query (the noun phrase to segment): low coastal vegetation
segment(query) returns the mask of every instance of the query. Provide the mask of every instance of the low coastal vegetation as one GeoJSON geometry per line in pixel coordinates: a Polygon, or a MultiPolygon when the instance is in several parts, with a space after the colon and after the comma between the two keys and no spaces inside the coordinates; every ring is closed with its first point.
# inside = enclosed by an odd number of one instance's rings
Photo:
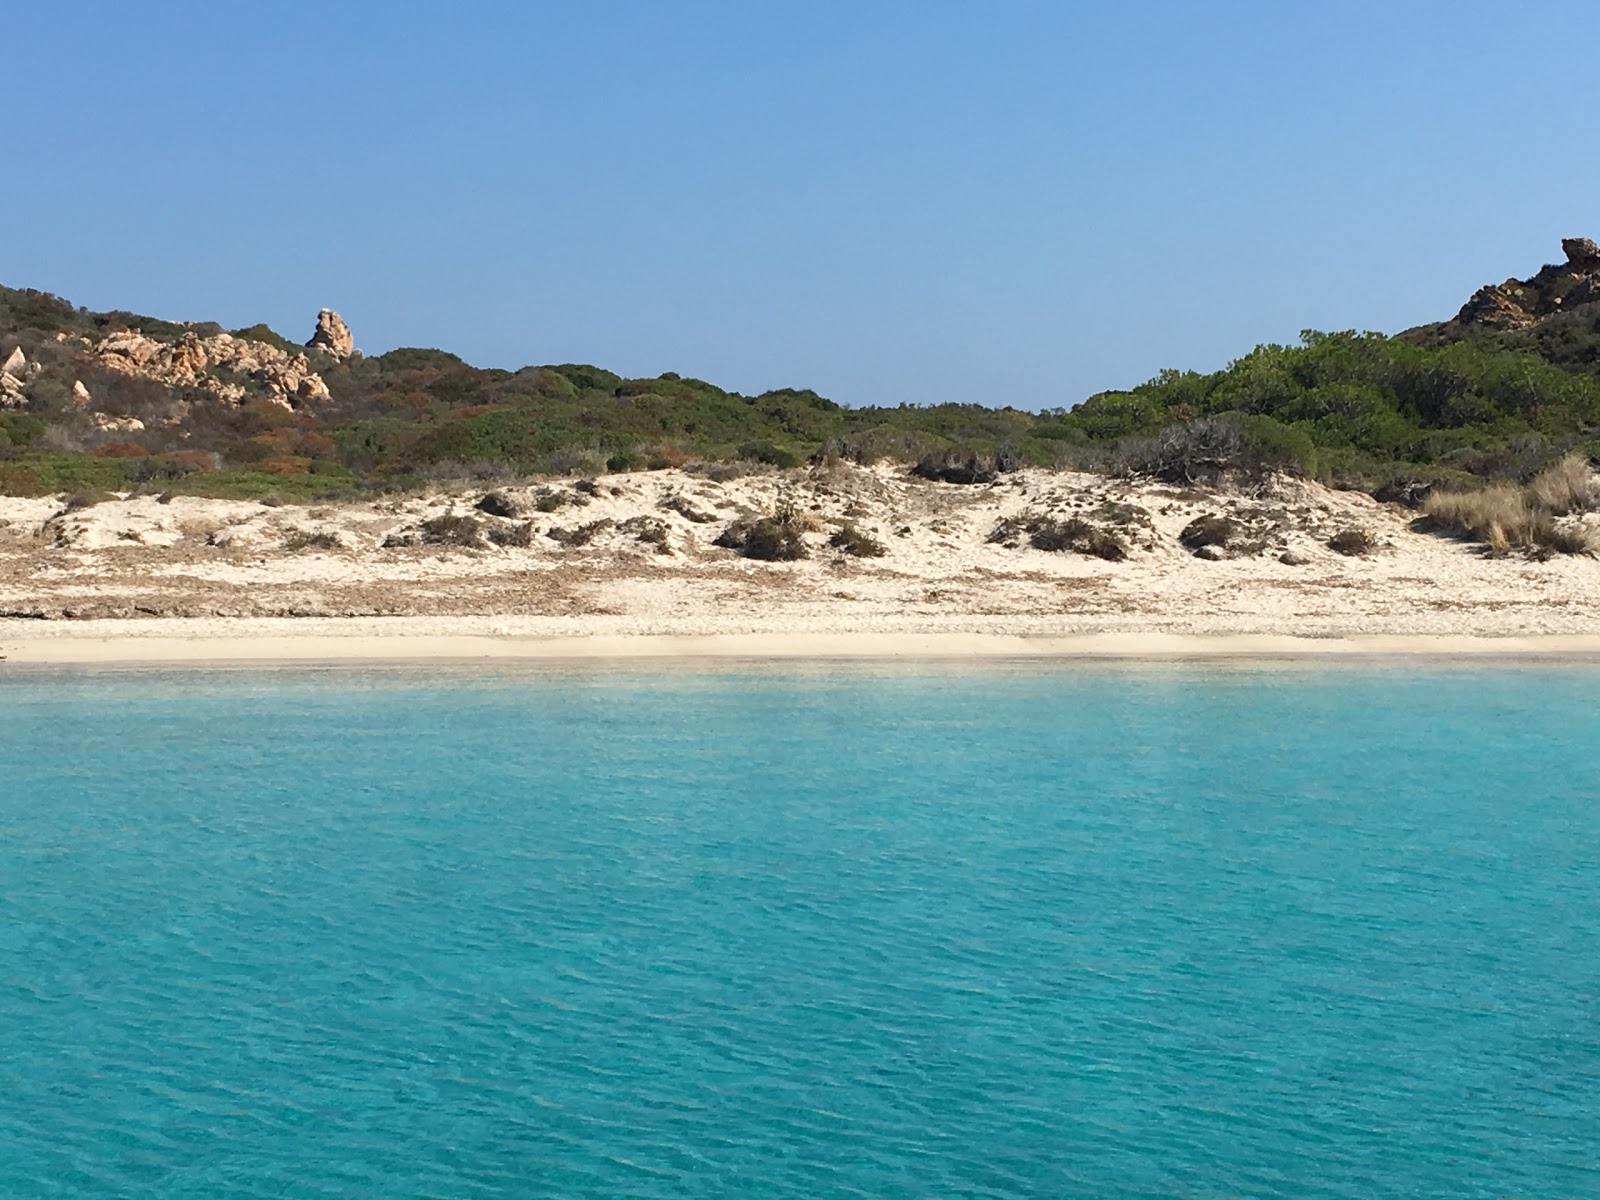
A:
{"type": "Polygon", "coordinates": [[[1555,553],[1593,554],[1600,550],[1600,536],[1595,527],[1575,518],[1600,507],[1600,493],[1589,459],[1571,454],[1536,475],[1526,487],[1503,481],[1473,491],[1435,490],[1422,502],[1426,521],[1482,544],[1490,554],[1503,555],[1519,550],[1540,557],[1555,553]]]}
{"type": "Polygon", "coordinates": [[[1016,547],[1024,543],[1036,550],[1082,554],[1114,562],[1120,562],[1128,557],[1128,544],[1114,530],[1097,525],[1079,516],[1059,517],[1041,513],[1026,513],[1016,517],[1006,518],[998,523],[988,537],[990,543],[1016,547]]]}
{"type": "MultiPolygon", "coordinates": [[[[306,347],[261,325],[228,332],[213,323],[180,323],[123,312],[88,312],[48,293],[0,287],[0,494],[137,493],[309,501],[410,491],[451,480],[491,486],[520,480],[683,468],[716,480],[822,462],[901,462],[925,480],[983,486],[1023,467],[1071,468],[1192,486],[1286,473],[1427,508],[1429,519],[1490,546],[1544,550],[1577,544],[1566,516],[1594,508],[1589,463],[1600,456],[1600,259],[1584,239],[1567,240],[1567,259],[1513,288],[1483,288],[1453,320],[1396,334],[1304,332],[1298,345],[1260,345],[1217,372],[1165,370],[1140,385],[1030,412],[997,391],[960,403],[847,408],[802,387],[745,396],[675,372],[634,380],[585,364],[480,369],[445,351],[410,347],[362,357],[336,314],[325,313],[306,347]]],[[[1061,523],[1017,535],[1107,558],[1122,534],[1061,523]]],[[[754,557],[793,553],[795,541],[776,514],[744,522],[735,549],[754,557]]],[[[574,487],[551,484],[533,503],[539,513],[581,503],[574,487]]],[[[718,519],[681,498],[689,519],[718,519]]]]}
{"type": "Polygon", "coordinates": [[[714,541],[715,546],[734,550],[745,557],[765,561],[795,561],[809,557],[809,552],[803,535],[820,527],[815,517],[801,511],[788,499],[779,500],[772,514],[742,517],[732,522],[714,541]]]}

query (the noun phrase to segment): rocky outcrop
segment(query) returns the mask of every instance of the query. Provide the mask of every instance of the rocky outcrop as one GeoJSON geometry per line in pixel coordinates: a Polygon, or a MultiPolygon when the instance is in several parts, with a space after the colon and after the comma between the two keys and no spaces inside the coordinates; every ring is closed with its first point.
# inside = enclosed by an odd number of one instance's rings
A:
{"type": "Polygon", "coordinates": [[[20,347],[15,347],[0,366],[0,408],[19,408],[25,406],[27,401],[24,392],[26,385],[36,377],[42,368],[39,363],[29,361],[20,347]]]}
{"type": "Polygon", "coordinates": [[[336,311],[325,308],[319,312],[316,331],[306,345],[310,348],[319,347],[341,360],[356,354],[351,331],[336,311]]]}
{"type": "Polygon", "coordinates": [[[1565,263],[1546,266],[1528,279],[1508,279],[1502,284],[1480,287],[1451,321],[1425,329],[1426,333],[1445,341],[1476,329],[1512,331],[1525,330],[1550,317],[1569,312],[1579,306],[1600,301],[1600,247],[1593,239],[1573,237],[1562,240],[1565,263]]]}
{"type": "Polygon", "coordinates": [[[96,431],[111,433],[142,432],[147,426],[140,419],[129,416],[117,416],[101,412],[91,414],[90,420],[96,431]]]}
{"type": "Polygon", "coordinates": [[[1587,238],[1564,238],[1562,242],[1562,248],[1567,258],[1568,266],[1577,271],[1600,272],[1600,247],[1594,240],[1587,238]]]}
{"type": "Polygon", "coordinates": [[[324,381],[313,371],[307,355],[288,353],[269,344],[223,333],[203,338],[190,331],[174,342],[161,342],[134,330],[110,334],[90,349],[102,366],[121,373],[149,378],[170,386],[194,388],[229,403],[242,404],[252,392],[239,378],[256,382],[267,401],[292,409],[329,400],[330,396],[324,381]]]}

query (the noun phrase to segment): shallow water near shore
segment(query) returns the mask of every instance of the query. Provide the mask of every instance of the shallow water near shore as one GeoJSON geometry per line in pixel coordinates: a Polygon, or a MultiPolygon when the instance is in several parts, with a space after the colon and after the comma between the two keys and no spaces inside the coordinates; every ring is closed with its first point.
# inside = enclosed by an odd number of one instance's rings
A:
{"type": "Polygon", "coordinates": [[[5,1197],[258,1197],[1595,1196],[1600,1183],[1600,669],[1592,666],[1229,666],[1060,664],[600,669],[36,673],[0,680],[0,1192],[5,1197]]]}

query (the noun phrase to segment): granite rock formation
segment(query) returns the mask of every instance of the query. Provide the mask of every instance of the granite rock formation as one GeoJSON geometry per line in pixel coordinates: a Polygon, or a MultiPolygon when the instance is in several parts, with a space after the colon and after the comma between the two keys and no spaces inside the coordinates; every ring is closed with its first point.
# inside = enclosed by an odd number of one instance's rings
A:
{"type": "Polygon", "coordinates": [[[306,344],[308,348],[320,347],[342,361],[356,353],[351,332],[338,313],[325,307],[319,312],[316,329],[312,337],[306,344]]]}
{"type": "Polygon", "coordinates": [[[1528,279],[1508,279],[1503,284],[1483,286],[1472,296],[1453,319],[1442,326],[1441,333],[1481,328],[1496,330],[1525,330],[1548,318],[1600,300],[1600,248],[1592,239],[1573,237],[1561,241],[1566,261],[1557,265],[1547,265],[1528,279]]]}
{"type": "Polygon", "coordinates": [[[269,344],[223,333],[203,338],[189,331],[173,342],[162,342],[134,330],[109,334],[91,349],[100,365],[117,372],[149,378],[169,386],[195,388],[228,403],[241,404],[248,398],[249,389],[228,375],[246,377],[261,386],[268,402],[292,409],[329,400],[329,391],[305,354],[291,354],[269,344]]]}

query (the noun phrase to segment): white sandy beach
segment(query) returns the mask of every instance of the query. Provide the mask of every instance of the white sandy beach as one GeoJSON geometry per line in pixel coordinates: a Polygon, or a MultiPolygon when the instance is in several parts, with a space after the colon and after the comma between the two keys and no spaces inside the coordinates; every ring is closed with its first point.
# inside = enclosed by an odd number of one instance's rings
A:
{"type": "Polygon", "coordinates": [[[927,483],[896,469],[837,466],[720,480],[674,470],[608,477],[579,488],[560,480],[502,490],[522,507],[515,518],[488,517],[476,508],[484,487],[338,506],[137,496],[74,509],[62,497],[0,499],[0,652],[7,664],[493,660],[690,656],[779,658],[1117,656],[1143,657],[1443,654],[1600,655],[1600,563],[1588,557],[1501,558],[1419,527],[1413,510],[1286,479],[1254,495],[1029,470],[985,487],[927,483]],[[1005,519],[1039,513],[1109,522],[1128,547],[1123,562],[1048,550],[993,537],[1005,519]],[[782,502],[806,515],[808,557],[796,562],[755,562],[712,543],[734,518],[770,512],[782,502]],[[420,545],[417,529],[439,515],[469,516],[487,529],[521,529],[526,545],[420,545]],[[1225,514],[1249,536],[1217,561],[1197,557],[1178,537],[1192,519],[1225,514]],[[829,533],[848,523],[880,541],[883,556],[858,559],[828,545],[829,533]],[[1354,527],[1374,535],[1371,554],[1347,557],[1328,547],[1330,536],[1354,527]],[[562,544],[561,534],[588,525],[593,533],[583,545],[562,544]]]}
{"type": "Polygon", "coordinates": [[[491,618],[243,619],[156,619],[133,623],[95,621],[28,629],[13,621],[0,627],[0,650],[8,665],[99,666],[322,664],[353,663],[584,661],[677,658],[820,661],[948,659],[1328,659],[1433,657],[1600,658],[1600,635],[1553,635],[1512,637],[1388,635],[1317,638],[1264,634],[1186,635],[1154,632],[1029,636],[988,633],[879,633],[543,634],[491,618]]]}

